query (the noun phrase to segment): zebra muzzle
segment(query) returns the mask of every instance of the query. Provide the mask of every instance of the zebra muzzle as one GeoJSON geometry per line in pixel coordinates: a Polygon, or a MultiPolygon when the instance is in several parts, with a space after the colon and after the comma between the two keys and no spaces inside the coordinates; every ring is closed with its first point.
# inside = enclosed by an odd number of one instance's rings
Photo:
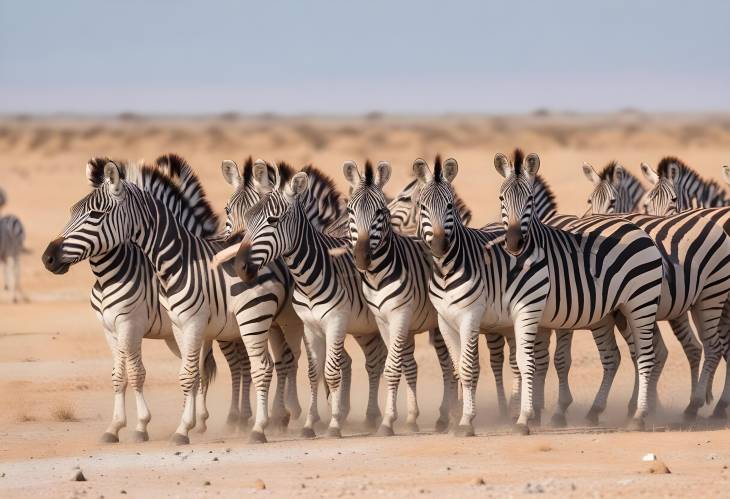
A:
{"type": "Polygon", "coordinates": [[[368,237],[358,237],[355,245],[354,252],[355,263],[358,270],[363,271],[367,270],[369,267],[371,262],[370,245],[370,241],[368,237]]]}
{"type": "Polygon", "coordinates": [[[243,242],[240,246],[235,258],[234,265],[234,269],[239,278],[244,282],[250,282],[256,279],[258,272],[258,267],[251,259],[251,247],[250,243],[243,242]]]}
{"type": "Polygon", "coordinates": [[[438,228],[434,227],[433,231],[433,235],[431,239],[431,251],[434,256],[439,258],[445,256],[448,246],[448,240],[444,231],[443,228],[438,228]]]}
{"type": "Polygon", "coordinates": [[[505,246],[508,252],[514,256],[518,256],[522,251],[525,244],[525,240],[521,230],[519,226],[508,226],[505,237],[505,246]]]}
{"type": "Polygon", "coordinates": [[[47,270],[55,274],[63,274],[67,272],[70,266],[70,264],[63,261],[62,257],[63,255],[63,249],[62,247],[64,240],[63,238],[57,238],[49,243],[42,256],[42,262],[47,270]]]}

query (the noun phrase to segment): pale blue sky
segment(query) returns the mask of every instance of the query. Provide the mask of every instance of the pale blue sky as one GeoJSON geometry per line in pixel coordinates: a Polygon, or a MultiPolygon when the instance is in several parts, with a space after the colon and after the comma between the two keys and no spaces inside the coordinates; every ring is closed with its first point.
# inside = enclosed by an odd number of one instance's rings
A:
{"type": "Polygon", "coordinates": [[[730,110],[730,1],[517,1],[505,2],[413,1],[263,1],[255,2],[209,1],[162,1],[0,0],[0,112],[43,112],[113,113],[123,111],[162,113],[250,112],[307,113],[360,113],[374,110],[401,113],[477,112],[522,112],[541,107],[563,110],[598,111],[632,107],[649,110],[730,110]]]}

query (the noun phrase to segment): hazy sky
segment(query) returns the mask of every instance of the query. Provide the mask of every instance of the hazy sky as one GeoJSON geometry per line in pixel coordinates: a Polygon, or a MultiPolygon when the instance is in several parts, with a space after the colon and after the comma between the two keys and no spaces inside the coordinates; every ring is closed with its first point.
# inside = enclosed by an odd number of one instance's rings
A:
{"type": "Polygon", "coordinates": [[[410,113],[457,112],[522,112],[541,107],[585,111],[634,107],[649,110],[730,110],[730,1],[512,1],[508,2],[408,1],[210,1],[0,0],[0,112],[117,112],[198,113],[202,112],[359,113],[373,110],[410,113]]]}

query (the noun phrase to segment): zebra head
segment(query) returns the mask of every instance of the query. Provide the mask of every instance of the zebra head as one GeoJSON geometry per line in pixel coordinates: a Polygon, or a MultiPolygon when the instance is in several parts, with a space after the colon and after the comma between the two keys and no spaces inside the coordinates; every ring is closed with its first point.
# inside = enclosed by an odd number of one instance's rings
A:
{"type": "Polygon", "coordinates": [[[435,162],[433,174],[424,159],[417,159],[413,165],[414,174],[418,180],[419,184],[416,213],[418,234],[430,248],[433,256],[440,258],[444,256],[448,250],[451,242],[456,221],[459,217],[455,207],[455,196],[451,184],[458,172],[458,162],[452,158],[447,159],[442,166],[439,156],[435,162]]]}
{"type": "Polygon", "coordinates": [[[254,163],[250,156],[244,164],[242,173],[234,160],[226,160],[222,162],[221,168],[223,176],[227,183],[235,189],[225,206],[226,220],[223,234],[229,237],[235,234],[239,234],[245,232],[245,212],[259,201],[262,195],[271,191],[273,180],[270,179],[271,175],[270,169],[264,161],[259,159],[254,163]]]}
{"type": "Polygon", "coordinates": [[[514,154],[514,161],[510,162],[504,154],[498,153],[495,157],[494,162],[496,170],[505,179],[500,189],[501,217],[506,232],[505,237],[505,246],[508,252],[514,256],[519,256],[525,247],[533,217],[533,184],[540,165],[540,160],[537,154],[531,153],[525,158],[521,150],[517,149],[514,154]]]}
{"type": "Polygon", "coordinates": [[[98,186],[71,208],[71,217],[60,235],[49,244],[42,256],[42,260],[47,270],[59,275],[67,272],[70,266],[87,258],[105,253],[131,238],[134,229],[132,219],[129,212],[130,185],[124,179],[124,170],[112,161],[95,159],[87,165],[87,174],[91,182],[98,186]]]}
{"type": "Polygon", "coordinates": [[[390,214],[383,191],[383,187],[390,178],[391,168],[388,162],[383,161],[379,162],[375,171],[368,160],[365,165],[364,176],[360,174],[355,161],[346,161],[343,166],[343,172],[346,179],[352,188],[350,199],[347,206],[350,239],[356,266],[361,272],[366,270],[370,267],[372,253],[376,251],[385,238],[390,227],[390,214]]]}
{"type": "Polygon", "coordinates": [[[585,214],[599,214],[626,213],[632,210],[630,197],[624,182],[625,172],[624,167],[612,161],[601,173],[596,172],[594,168],[588,163],[583,163],[582,169],[585,176],[595,186],[588,200],[589,208],[585,214]]]}
{"type": "Polygon", "coordinates": [[[674,165],[670,165],[666,175],[661,176],[649,166],[642,162],[641,167],[642,172],[648,181],[653,185],[652,189],[648,191],[644,199],[644,212],[651,215],[667,216],[675,214],[691,207],[691,201],[685,190],[678,192],[675,182],[679,173],[678,168],[674,165]]]}
{"type": "Polygon", "coordinates": [[[250,208],[245,215],[246,232],[235,259],[234,269],[243,282],[251,282],[256,278],[260,269],[274,260],[291,252],[302,241],[297,241],[298,229],[305,220],[304,210],[301,204],[301,199],[308,190],[308,175],[304,172],[297,173],[287,182],[280,178],[277,172],[273,190],[263,195],[260,201],[250,208]]]}

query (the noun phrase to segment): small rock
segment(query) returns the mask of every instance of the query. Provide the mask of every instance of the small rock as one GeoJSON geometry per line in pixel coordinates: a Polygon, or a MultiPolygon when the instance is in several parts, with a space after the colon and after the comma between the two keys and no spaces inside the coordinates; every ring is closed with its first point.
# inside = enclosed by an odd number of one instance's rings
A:
{"type": "Polygon", "coordinates": [[[226,454],[227,453],[229,453],[233,450],[230,448],[231,447],[225,449],[226,454]]]}
{"type": "Polygon", "coordinates": [[[657,456],[656,455],[652,453],[648,453],[642,457],[642,461],[649,462],[655,461],[657,460],[657,456]]]}
{"type": "Polygon", "coordinates": [[[127,493],[127,491],[123,489],[120,492],[120,494],[126,495],[127,493]]]}
{"type": "Polygon", "coordinates": [[[482,486],[486,484],[485,480],[481,477],[476,477],[469,481],[470,485],[477,486],[482,486]]]}
{"type": "Polygon", "coordinates": [[[525,493],[530,494],[541,494],[545,492],[544,487],[539,483],[533,484],[529,482],[526,485],[525,489],[525,493]]]}
{"type": "Polygon", "coordinates": [[[306,487],[307,486],[303,483],[300,484],[301,489],[305,489],[306,487]]]}
{"type": "Polygon", "coordinates": [[[211,484],[211,482],[207,480],[205,481],[204,481],[203,485],[206,486],[210,486],[211,484]]]}
{"type": "Polygon", "coordinates": [[[86,481],[86,479],[83,473],[80,469],[75,469],[72,474],[72,476],[71,481],[82,482],[86,481]]]}
{"type": "Polygon", "coordinates": [[[176,451],[175,454],[177,456],[181,455],[181,451],[176,451]]]}
{"type": "Polygon", "coordinates": [[[266,485],[264,481],[260,479],[257,479],[254,483],[254,487],[258,490],[266,490],[266,485]]]}
{"type": "Polygon", "coordinates": [[[651,464],[648,470],[648,474],[670,474],[671,472],[664,462],[660,461],[656,461],[651,464]]]}
{"type": "Polygon", "coordinates": [[[219,458],[217,457],[215,457],[211,460],[214,461],[219,461],[219,458]]]}

